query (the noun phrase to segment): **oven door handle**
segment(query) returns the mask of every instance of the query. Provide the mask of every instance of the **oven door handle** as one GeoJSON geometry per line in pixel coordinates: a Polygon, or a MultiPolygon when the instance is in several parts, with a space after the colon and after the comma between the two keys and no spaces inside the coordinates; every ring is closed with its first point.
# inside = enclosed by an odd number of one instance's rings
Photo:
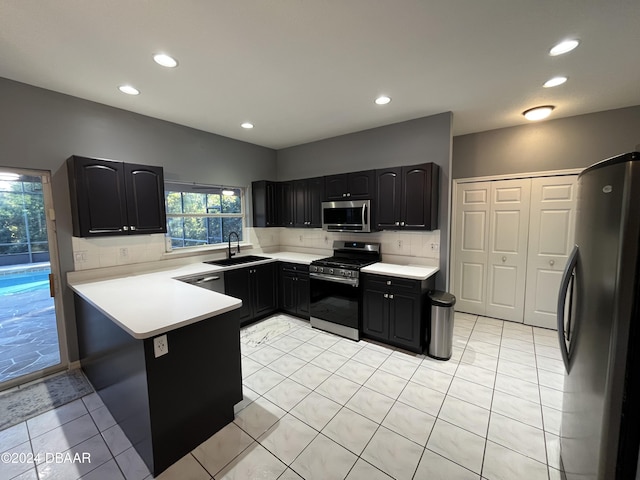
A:
{"type": "Polygon", "coordinates": [[[346,278],[330,276],[326,276],[322,274],[310,272],[310,277],[320,280],[351,285],[357,288],[359,281],[358,283],[358,279],[352,278],[346,278]]]}

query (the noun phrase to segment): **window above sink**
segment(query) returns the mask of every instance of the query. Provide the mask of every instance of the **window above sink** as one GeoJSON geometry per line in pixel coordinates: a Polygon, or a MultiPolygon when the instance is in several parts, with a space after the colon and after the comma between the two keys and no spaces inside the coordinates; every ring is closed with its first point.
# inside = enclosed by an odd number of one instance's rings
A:
{"type": "Polygon", "coordinates": [[[237,232],[242,242],[245,213],[244,202],[244,189],[240,187],[232,187],[208,185],[191,183],[165,182],[165,198],[167,214],[167,234],[171,240],[171,249],[178,249],[208,245],[222,245],[228,242],[228,237],[231,230],[237,232]]]}

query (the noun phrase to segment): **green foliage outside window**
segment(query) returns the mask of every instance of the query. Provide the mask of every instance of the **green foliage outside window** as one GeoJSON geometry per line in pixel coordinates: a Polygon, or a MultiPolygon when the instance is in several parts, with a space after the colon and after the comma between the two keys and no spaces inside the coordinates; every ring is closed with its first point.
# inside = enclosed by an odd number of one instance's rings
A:
{"type": "Polygon", "coordinates": [[[40,179],[35,177],[25,177],[25,181],[4,180],[0,181],[0,254],[16,254],[34,252],[48,252],[48,244],[42,185],[40,179]]]}
{"type": "Polygon", "coordinates": [[[186,191],[176,191],[168,188],[165,193],[167,214],[167,225],[173,248],[191,247],[200,245],[224,243],[228,241],[229,233],[233,231],[237,232],[241,240],[243,231],[242,189],[207,187],[203,187],[204,192],[186,191]]]}

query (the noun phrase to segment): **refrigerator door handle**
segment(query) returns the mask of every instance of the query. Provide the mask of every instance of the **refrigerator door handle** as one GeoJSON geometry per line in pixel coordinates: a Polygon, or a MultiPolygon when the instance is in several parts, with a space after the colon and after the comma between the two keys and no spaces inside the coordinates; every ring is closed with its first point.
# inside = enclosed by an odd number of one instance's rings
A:
{"type": "MultiPolygon", "coordinates": [[[[572,283],[573,278],[578,256],[578,246],[575,245],[568,259],[563,275],[560,286],[557,307],[557,330],[561,353],[566,371],[569,372],[569,353],[565,336],[565,309],[567,293],[572,283]]],[[[571,327],[571,307],[568,312],[569,318],[569,330],[571,327]]],[[[571,298],[570,303],[573,302],[571,298]]]]}

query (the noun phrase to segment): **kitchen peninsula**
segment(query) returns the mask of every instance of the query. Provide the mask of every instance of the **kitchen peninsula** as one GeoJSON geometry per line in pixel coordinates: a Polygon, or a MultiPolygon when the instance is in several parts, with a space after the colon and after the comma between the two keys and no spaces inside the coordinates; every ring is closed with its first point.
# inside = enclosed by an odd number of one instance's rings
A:
{"type": "Polygon", "coordinates": [[[181,282],[174,278],[190,274],[203,273],[210,266],[195,264],[172,270],[103,280],[83,281],[71,274],[68,283],[74,291],[79,350],[82,368],[105,404],[151,471],[156,476],[234,419],[234,405],[242,400],[239,325],[237,310],[243,303],[238,299],[181,282]],[[167,353],[154,352],[156,346],[167,353]]]}

